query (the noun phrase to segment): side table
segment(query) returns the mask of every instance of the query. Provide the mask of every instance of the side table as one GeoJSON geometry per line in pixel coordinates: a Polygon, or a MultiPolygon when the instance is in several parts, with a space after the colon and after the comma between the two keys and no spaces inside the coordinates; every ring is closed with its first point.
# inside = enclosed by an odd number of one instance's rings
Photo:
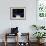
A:
{"type": "Polygon", "coordinates": [[[7,39],[7,38],[11,38],[9,37],[12,36],[16,36],[16,40],[15,38],[16,42],[16,45],[14,46],[18,46],[18,34],[19,33],[15,34],[6,33],[5,36],[5,46],[7,46],[7,42],[8,44],[7,39]],[[10,36],[8,37],[6,36],[10,36]]]}

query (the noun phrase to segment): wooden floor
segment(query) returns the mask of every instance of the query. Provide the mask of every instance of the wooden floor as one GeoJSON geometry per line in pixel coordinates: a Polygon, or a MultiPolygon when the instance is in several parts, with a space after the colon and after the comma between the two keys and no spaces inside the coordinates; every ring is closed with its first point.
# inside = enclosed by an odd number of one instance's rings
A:
{"type": "MultiPolygon", "coordinates": [[[[30,42],[30,46],[37,46],[37,43],[32,42],[31,44],[30,42]]],[[[11,43],[13,42],[7,44],[9,45],[6,46],[15,46],[15,43],[11,43]]],[[[0,46],[4,46],[4,45],[3,41],[2,44],[0,41],[0,46]]],[[[45,42],[44,45],[41,46],[46,46],[46,44],[45,42]]]]}

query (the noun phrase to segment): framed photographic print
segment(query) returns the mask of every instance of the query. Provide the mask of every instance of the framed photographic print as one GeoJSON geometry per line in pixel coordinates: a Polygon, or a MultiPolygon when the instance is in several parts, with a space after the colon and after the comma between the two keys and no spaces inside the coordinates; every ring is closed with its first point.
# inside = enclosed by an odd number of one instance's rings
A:
{"type": "Polygon", "coordinates": [[[46,3],[45,5],[46,1],[44,0],[37,0],[37,14],[39,18],[46,18],[46,3]]]}
{"type": "Polygon", "coordinates": [[[26,19],[26,14],[25,16],[26,12],[25,14],[26,10],[25,7],[11,7],[10,10],[10,19],[15,20],[21,20],[26,19]]]}
{"type": "Polygon", "coordinates": [[[36,17],[36,21],[37,25],[46,25],[45,23],[46,21],[46,0],[37,0],[36,4],[37,2],[36,6],[37,12],[36,17]]]}

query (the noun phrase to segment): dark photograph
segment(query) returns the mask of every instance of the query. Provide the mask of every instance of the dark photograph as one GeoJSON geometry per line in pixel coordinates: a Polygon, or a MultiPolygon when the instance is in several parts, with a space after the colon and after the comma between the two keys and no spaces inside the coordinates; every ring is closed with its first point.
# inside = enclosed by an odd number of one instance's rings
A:
{"type": "Polygon", "coordinates": [[[13,19],[19,19],[17,20],[21,19],[25,19],[25,8],[24,7],[20,8],[22,7],[17,7],[15,8],[11,8],[11,11],[10,9],[11,14],[10,18],[13,19]]]}

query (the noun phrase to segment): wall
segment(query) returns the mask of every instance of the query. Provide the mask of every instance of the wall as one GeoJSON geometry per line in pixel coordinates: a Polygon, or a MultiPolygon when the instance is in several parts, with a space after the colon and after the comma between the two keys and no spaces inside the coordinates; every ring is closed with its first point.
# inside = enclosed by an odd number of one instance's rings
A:
{"type": "Polygon", "coordinates": [[[9,28],[13,27],[17,27],[15,26],[19,27],[19,32],[29,32],[31,37],[32,37],[32,32],[35,32],[33,31],[32,31],[31,26],[32,24],[36,24],[36,0],[0,0],[0,34],[2,34],[6,32],[10,32],[9,28]],[[26,7],[26,20],[10,20],[10,7],[26,7]]]}

